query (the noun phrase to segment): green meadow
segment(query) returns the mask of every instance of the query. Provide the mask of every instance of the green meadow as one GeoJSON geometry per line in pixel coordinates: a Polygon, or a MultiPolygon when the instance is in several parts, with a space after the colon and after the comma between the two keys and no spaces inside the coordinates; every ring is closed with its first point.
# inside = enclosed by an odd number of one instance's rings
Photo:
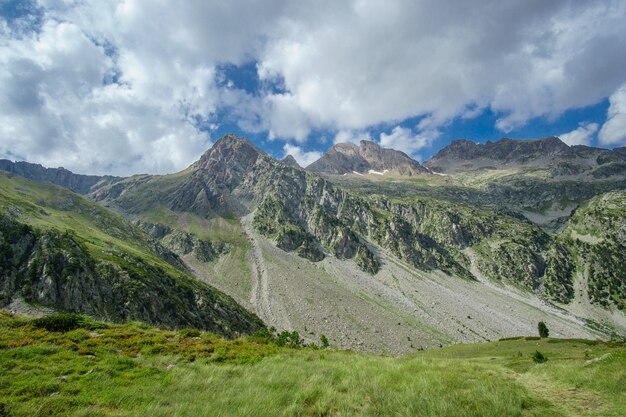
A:
{"type": "Polygon", "coordinates": [[[398,357],[379,356],[315,347],[285,347],[275,338],[260,336],[229,340],[198,330],[164,331],[138,323],[104,324],[85,319],[68,327],[51,326],[45,322],[2,314],[0,318],[0,416],[298,416],[622,416],[626,406],[626,347],[625,343],[576,340],[521,338],[478,344],[457,345],[398,357]],[[532,357],[538,350],[546,359],[538,364],[532,357]]]}

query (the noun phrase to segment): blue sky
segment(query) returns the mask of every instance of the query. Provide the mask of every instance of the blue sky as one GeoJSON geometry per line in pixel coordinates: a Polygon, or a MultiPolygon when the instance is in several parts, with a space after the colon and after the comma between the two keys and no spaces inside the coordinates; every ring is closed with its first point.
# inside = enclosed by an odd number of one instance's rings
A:
{"type": "Polygon", "coordinates": [[[0,157],[33,161],[49,166],[62,166],[77,172],[102,174],[165,173],[184,169],[225,133],[243,134],[277,159],[291,152],[302,166],[312,162],[334,143],[367,139],[401,150],[423,162],[452,140],[462,138],[481,142],[503,138],[535,138],[554,135],[569,143],[611,148],[626,145],[626,3],[622,1],[499,1],[369,0],[298,2],[285,0],[184,2],[137,0],[0,0],[0,157]]]}

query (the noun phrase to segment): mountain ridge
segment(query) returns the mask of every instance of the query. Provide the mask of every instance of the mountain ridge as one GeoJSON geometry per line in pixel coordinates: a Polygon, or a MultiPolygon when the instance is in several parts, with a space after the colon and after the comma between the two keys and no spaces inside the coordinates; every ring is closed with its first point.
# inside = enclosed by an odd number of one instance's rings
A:
{"type": "Polygon", "coordinates": [[[46,181],[72,190],[81,194],[86,194],[92,191],[96,188],[112,183],[121,179],[121,177],[107,175],[103,176],[76,174],[62,167],[56,168],[47,168],[39,164],[35,164],[24,161],[12,161],[5,159],[0,159],[0,170],[5,171],[30,179],[41,181],[46,181]]]}
{"type": "MultiPolygon", "coordinates": [[[[558,332],[575,336],[594,334],[598,331],[569,313],[556,314],[550,305],[555,304],[567,311],[577,309],[577,315],[620,327],[620,313],[611,317],[610,309],[622,309],[623,299],[611,295],[621,287],[621,276],[612,273],[612,265],[621,261],[619,235],[606,247],[612,256],[604,258],[597,247],[587,251],[596,255],[583,262],[574,257],[580,246],[570,244],[569,237],[550,234],[518,213],[500,206],[478,205],[454,195],[475,195],[482,186],[462,185],[450,190],[451,199],[438,198],[437,189],[459,182],[444,176],[398,177],[385,181],[366,181],[369,185],[357,189],[353,185],[359,176],[321,175],[274,159],[246,139],[228,135],[219,140],[186,170],[170,175],[137,175],[103,186],[89,194],[90,199],[118,211],[150,233],[162,244],[177,253],[198,279],[216,286],[259,315],[270,325],[305,333],[308,328],[328,335],[343,347],[398,352],[410,349],[389,325],[406,319],[411,329],[409,337],[419,337],[427,347],[454,341],[473,341],[512,335],[511,331],[529,331],[524,321],[531,302],[538,320],[542,313],[558,321],[558,332]],[[508,327],[480,313],[472,300],[477,299],[479,289],[487,290],[492,281],[508,289],[503,292],[492,287],[480,300],[516,325],[508,327]],[[602,273],[601,283],[593,279],[582,285],[579,276],[591,264],[602,273]],[[579,286],[589,285],[590,298],[581,300],[577,295],[579,286]],[[328,319],[332,305],[344,312],[328,319]],[[388,187],[416,192],[393,194],[388,187]],[[380,344],[368,340],[379,330],[380,344]],[[524,291],[523,302],[512,288],[524,291]],[[455,316],[455,321],[447,322],[443,316],[455,316]],[[320,290],[313,297],[311,285],[320,290]],[[437,304],[437,300],[446,299],[446,305],[437,304]],[[363,324],[351,328],[350,321],[363,324]],[[423,180],[430,184],[420,189],[423,180]]],[[[538,206],[561,197],[537,187],[545,179],[512,176],[522,199],[524,187],[534,188],[538,206]]],[[[503,197],[512,194],[511,184],[496,177],[487,184],[500,187],[503,197]]],[[[354,153],[360,158],[361,147],[336,145],[334,153],[354,153]]],[[[552,139],[546,146],[559,153],[560,142],[552,139]]],[[[571,213],[560,220],[566,226],[571,213]]],[[[595,222],[589,215],[582,222],[595,222]]]]}
{"type": "Polygon", "coordinates": [[[587,177],[602,178],[618,175],[626,175],[626,156],[619,148],[611,150],[580,145],[569,146],[557,137],[551,137],[524,140],[504,138],[494,142],[488,141],[483,144],[467,140],[455,140],[441,150],[430,159],[424,162],[424,166],[436,172],[445,173],[460,173],[486,169],[525,168],[540,168],[550,170],[552,177],[587,177]]]}
{"type": "Polygon", "coordinates": [[[411,176],[428,173],[428,170],[404,153],[393,149],[384,148],[373,141],[361,140],[359,145],[348,143],[341,143],[333,145],[321,158],[307,166],[307,170],[320,174],[327,174],[340,175],[353,173],[366,174],[373,171],[380,174],[391,172],[396,175],[411,176]]]}

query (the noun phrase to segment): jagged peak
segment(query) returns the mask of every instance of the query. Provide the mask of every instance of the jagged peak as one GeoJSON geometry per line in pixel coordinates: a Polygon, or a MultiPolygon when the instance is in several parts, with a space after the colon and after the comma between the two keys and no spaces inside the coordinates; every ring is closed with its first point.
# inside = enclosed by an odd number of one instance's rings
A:
{"type": "Polygon", "coordinates": [[[281,161],[283,164],[300,168],[300,166],[294,157],[290,154],[286,155],[281,161]]]}
{"type": "Polygon", "coordinates": [[[208,149],[205,153],[205,155],[217,150],[224,148],[237,147],[246,146],[254,148],[257,151],[261,153],[265,153],[257,147],[246,137],[241,137],[234,134],[226,134],[215,142],[212,147],[208,149]]]}

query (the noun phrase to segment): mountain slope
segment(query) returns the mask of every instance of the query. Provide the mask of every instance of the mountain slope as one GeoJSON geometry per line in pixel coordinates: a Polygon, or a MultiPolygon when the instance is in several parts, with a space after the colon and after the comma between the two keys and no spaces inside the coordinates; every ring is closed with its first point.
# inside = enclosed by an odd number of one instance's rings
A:
{"type": "Polygon", "coordinates": [[[423,165],[437,172],[446,173],[466,172],[486,169],[537,168],[545,170],[552,177],[583,178],[587,177],[600,179],[617,176],[622,177],[626,176],[626,156],[617,150],[608,150],[580,145],[574,146],[568,146],[555,136],[541,139],[524,140],[502,139],[496,142],[489,141],[484,144],[480,144],[467,140],[456,140],[441,150],[423,165]]]}
{"type": "Polygon", "coordinates": [[[404,153],[396,150],[383,148],[374,142],[362,140],[359,145],[343,143],[334,145],[318,160],[306,167],[309,171],[321,174],[331,174],[340,175],[351,173],[367,174],[371,171],[382,174],[388,172],[392,174],[404,176],[412,176],[429,172],[424,167],[404,153]]]}
{"type": "Polygon", "coordinates": [[[46,168],[40,165],[26,162],[14,162],[0,158],[0,170],[24,177],[28,179],[40,181],[45,181],[67,188],[80,194],[86,194],[102,186],[118,181],[121,178],[112,176],[101,176],[76,174],[63,168],[46,168]]]}
{"type": "Polygon", "coordinates": [[[196,327],[231,336],[242,333],[250,333],[263,326],[259,319],[239,306],[229,297],[189,276],[187,269],[178,256],[151,239],[137,227],[130,224],[120,217],[74,193],[52,185],[37,183],[0,173],[0,212],[7,213],[0,216],[0,304],[6,308],[21,308],[23,301],[63,311],[74,311],[113,321],[138,320],[167,327],[196,327]]]}
{"type": "MultiPolygon", "coordinates": [[[[295,329],[306,335],[324,333],[340,346],[375,351],[397,352],[458,341],[475,341],[533,331],[531,323],[549,317],[562,335],[579,336],[599,335],[594,329],[587,328],[583,320],[552,307],[552,302],[567,310],[573,300],[574,278],[562,266],[572,259],[560,241],[513,212],[425,196],[369,192],[365,195],[335,184],[308,171],[293,168],[271,158],[244,139],[226,135],[185,172],[169,176],[133,177],[94,192],[93,197],[134,217],[180,229],[197,237],[204,233],[211,240],[229,239],[233,253],[203,267],[188,258],[187,262],[196,275],[227,292],[277,328],[295,329]],[[236,275],[224,280],[224,264],[235,265],[236,275]],[[230,232],[215,234],[218,223],[230,232]],[[407,327],[407,333],[398,332],[398,321],[407,327]],[[406,337],[420,341],[420,345],[407,342],[406,337]]],[[[607,326],[626,329],[621,311],[615,318],[601,318],[607,326]]]]}

